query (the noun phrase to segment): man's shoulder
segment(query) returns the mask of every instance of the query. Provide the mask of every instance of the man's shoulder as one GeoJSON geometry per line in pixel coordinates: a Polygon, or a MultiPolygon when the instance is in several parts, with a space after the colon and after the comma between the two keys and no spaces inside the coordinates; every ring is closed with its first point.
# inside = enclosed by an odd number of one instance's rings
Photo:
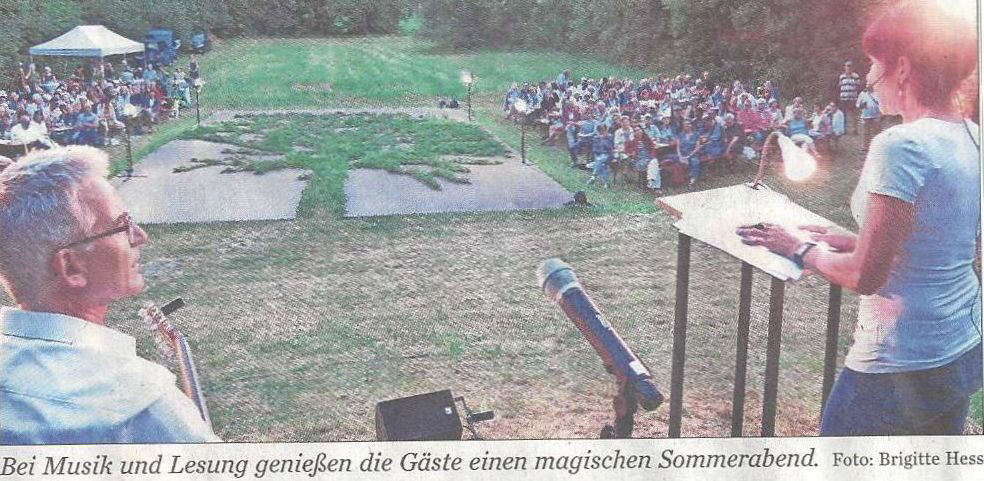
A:
{"type": "Polygon", "coordinates": [[[91,349],[84,349],[60,342],[0,336],[0,370],[5,374],[0,382],[0,389],[5,397],[21,399],[24,410],[30,406],[41,411],[45,410],[86,412],[95,417],[112,419],[132,417],[162,396],[169,386],[173,388],[175,377],[166,368],[135,356],[116,355],[91,349]],[[40,384],[37,379],[47,379],[40,384]]]}

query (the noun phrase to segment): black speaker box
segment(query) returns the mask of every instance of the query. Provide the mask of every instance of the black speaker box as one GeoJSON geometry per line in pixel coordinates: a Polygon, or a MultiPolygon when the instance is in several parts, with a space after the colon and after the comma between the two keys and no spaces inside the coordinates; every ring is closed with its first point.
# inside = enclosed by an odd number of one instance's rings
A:
{"type": "Polygon", "coordinates": [[[375,417],[377,440],[385,441],[450,440],[461,440],[463,430],[459,414],[450,390],[434,392],[380,402],[376,404],[375,417]]]}

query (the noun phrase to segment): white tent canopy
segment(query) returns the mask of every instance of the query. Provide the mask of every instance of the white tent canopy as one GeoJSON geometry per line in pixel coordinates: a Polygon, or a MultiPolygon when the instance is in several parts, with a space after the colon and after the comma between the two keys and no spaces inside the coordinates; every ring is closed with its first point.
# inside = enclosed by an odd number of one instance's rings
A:
{"type": "Polygon", "coordinates": [[[115,33],[101,25],[85,25],[78,26],[58,37],[30,48],[29,55],[46,56],[89,57],[103,58],[107,56],[124,54],[144,51],[144,45],[115,33]]]}

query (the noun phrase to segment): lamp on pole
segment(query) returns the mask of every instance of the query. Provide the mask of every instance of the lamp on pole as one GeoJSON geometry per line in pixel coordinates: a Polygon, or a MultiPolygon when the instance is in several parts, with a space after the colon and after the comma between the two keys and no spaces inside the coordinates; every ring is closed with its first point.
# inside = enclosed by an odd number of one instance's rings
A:
{"type": "Polygon", "coordinates": [[[196,112],[196,117],[197,127],[201,128],[200,105],[200,92],[204,83],[199,79],[194,79],[195,100],[196,112]]]}
{"type": "Polygon", "coordinates": [[[464,83],[467,88],[467,101],[466,99],[467,107],[467,112],[468,120],[471,121],[473,120],[472,112],[472,108],[471,97],[472,87],[474,79],[470,71],[462,70],[460,76],[462,83],[464,83]]]}
{"type": "Polygon", "coordinates": [[[132,148],[131,144],[130,121],[130,116],[124,115],[123,119],[125,135],[126,148],[127,162],[128,160],[127,166],[126,173],[128,177],[132,176],[133,171],[132,148]]]}
{"type": "Polygon", "coordinates": [[[513,107],[517,112],[521,114],[520,118],[521,128],[521,162],[526,165],[526,132],[527,116],[529,112],[529,104],[521,98],[517,98],[513,103],[513,107]]]}
{"type": "Polygon", "coordinates": [[[124,135],[126,151],[127,167],[118,177],[122,178],[124,182],[137,177],[145,177],[141,175],[134,175],[134,170],[131,139],[131,134],[132,122],[139,114],[139,108],[129,104],[124,107],[123,117],[122,115],[124,127],[124,135]]]}

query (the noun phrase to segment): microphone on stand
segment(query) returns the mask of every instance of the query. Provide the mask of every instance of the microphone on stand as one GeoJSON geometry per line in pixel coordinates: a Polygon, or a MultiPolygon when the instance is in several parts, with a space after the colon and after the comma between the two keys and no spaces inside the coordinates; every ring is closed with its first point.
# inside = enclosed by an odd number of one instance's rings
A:
{"type": "Polygon", "coordinates": [[[664,397],[656,388],[650,371],[606,320],[602,316],[598,308],[583,289],[572,268],[560,259],[552,258],[544,262],[538,271],[538,279],[548,299],[557,303],[570,320],[574,323],[601,358],[609,372],[616,376],[619,382],[632,388],[639,403],[645,410],[654,410],[663,402],[664,397]]]}

